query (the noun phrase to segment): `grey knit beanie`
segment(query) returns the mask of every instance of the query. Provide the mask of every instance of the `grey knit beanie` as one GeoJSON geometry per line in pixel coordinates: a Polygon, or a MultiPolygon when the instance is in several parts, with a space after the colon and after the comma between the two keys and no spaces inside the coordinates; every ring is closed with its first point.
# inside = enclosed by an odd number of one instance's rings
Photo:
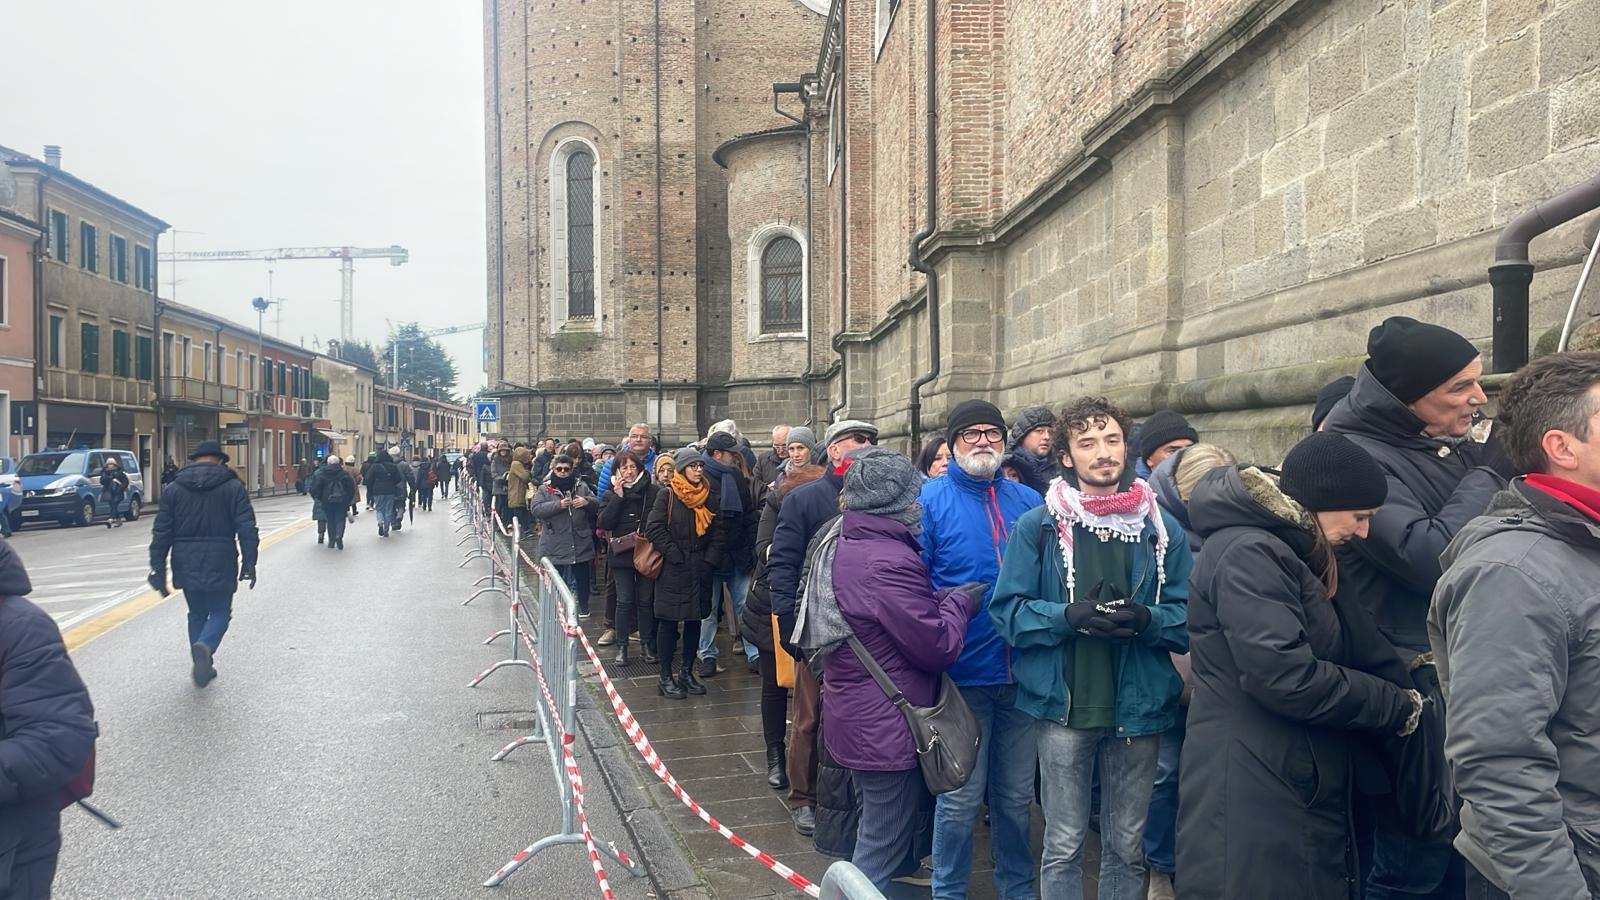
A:
{"type": "Polygon", "coordinates": [[[840,496],[845,509],[876,515],[891,516],[909,509],[917,500],[924,480],[913,463],[907,457],[886,448],[871,447],[852,453],[853,461],[845,473],[840,496]]]}
{"type": "Polygon", "coordinates": [[[797,443],[801,443],[814,450],[816,449],[817,441],[814,431],[806,426],[795,426],[790,428],[785,447],[774,449],[783,450],[788,446],[797,443]]]}

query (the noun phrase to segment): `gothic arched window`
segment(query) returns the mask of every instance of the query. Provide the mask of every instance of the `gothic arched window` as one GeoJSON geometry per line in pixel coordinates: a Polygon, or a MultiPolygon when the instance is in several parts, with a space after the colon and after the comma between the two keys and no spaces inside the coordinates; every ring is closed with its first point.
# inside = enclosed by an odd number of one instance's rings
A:
{"type": "Polygon", "coordinates": [[[760,283],[761,292],[760,313],[760,332],[765,333],[799,332],[803,327],[804,281],[804,257],[800,243],[792,237],[780,236],[770,241],[762,252],[760,283]]]}
{"type": "Polygon", "coordinates": [[[567,319],[593,319],[595,314],[594,156],[586,150],[578,150],[569,155],[566,162],[567,312],[567,319]]]}

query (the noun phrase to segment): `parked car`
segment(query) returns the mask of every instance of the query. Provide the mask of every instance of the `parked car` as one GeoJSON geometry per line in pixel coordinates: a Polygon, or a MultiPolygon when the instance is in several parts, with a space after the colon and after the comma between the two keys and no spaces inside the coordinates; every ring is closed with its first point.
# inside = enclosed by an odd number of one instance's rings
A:
{"type": "Polygon", "coordinates": [[[0,536],[10,537],[13,531],[12,522],[21,507],[23,498],[22,491],[15,474],[16,462],[15,458],[7,456],[0,456],[0,536]]]}
{"type": "Polygon", "coordinates": [[[121,506],[124,517],[131,521],[138,518],[142,505],[143,485],[142,472],[132,451],[113,449],[76,449],[38,452],[25,457],[17,467],[14,480],[21,488],[20,509],[9,515],[12,529],[20,529],[26,523],[48,519],[67,524],[88,525],[98,516],[110,516],[109,503],[103,498],[98,476],[108,458],[115,455],[130,481],[121,506]]]}

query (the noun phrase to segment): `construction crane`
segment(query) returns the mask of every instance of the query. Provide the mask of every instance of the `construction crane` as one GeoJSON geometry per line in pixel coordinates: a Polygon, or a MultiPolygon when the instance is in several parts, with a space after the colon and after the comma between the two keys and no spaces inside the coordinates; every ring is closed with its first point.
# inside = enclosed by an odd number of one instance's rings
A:
{"type": "Polygon", "coordinates": [[[409,251],[396,244],[385,248],[339,247],[309,247],[254,250],[194,251],[177,251],[159,254],[162,261],[173,262],[265,261],[313,259],[340,259],[342,280],[341,309],[341,341],[346,342],[353,340],[353,263],[355,259],[378,258],[389,259],[391,266],[399,266],[409,261],[409,251]]]}
{"type": "Polygon", "coordinates": [[[398,359],[399,344],[403,340],[416,340],[477,330],[486,330],[488,323],[484,321],[467,324],[428,329],[419,329],[416,334],[401,337],[392,320],[385,319],[389,326],[391,349],[391,387],[397,387],[398,359]]]}

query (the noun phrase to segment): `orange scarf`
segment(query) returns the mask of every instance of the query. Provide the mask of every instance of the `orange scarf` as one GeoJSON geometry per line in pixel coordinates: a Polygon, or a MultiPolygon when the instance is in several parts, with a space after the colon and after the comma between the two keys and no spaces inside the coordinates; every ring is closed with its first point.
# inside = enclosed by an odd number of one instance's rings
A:
{"type": "Polygon", "coordinates": [[[675,496],[687,507],[694,511],[695,519],[696,536],[703,536],[709,528],[715,513],[704,505],[709,495],[709,484],[703,480],[697,485],[691,483],[681,474],[674,474],[671,483],[671,487],[675,496]]]}

